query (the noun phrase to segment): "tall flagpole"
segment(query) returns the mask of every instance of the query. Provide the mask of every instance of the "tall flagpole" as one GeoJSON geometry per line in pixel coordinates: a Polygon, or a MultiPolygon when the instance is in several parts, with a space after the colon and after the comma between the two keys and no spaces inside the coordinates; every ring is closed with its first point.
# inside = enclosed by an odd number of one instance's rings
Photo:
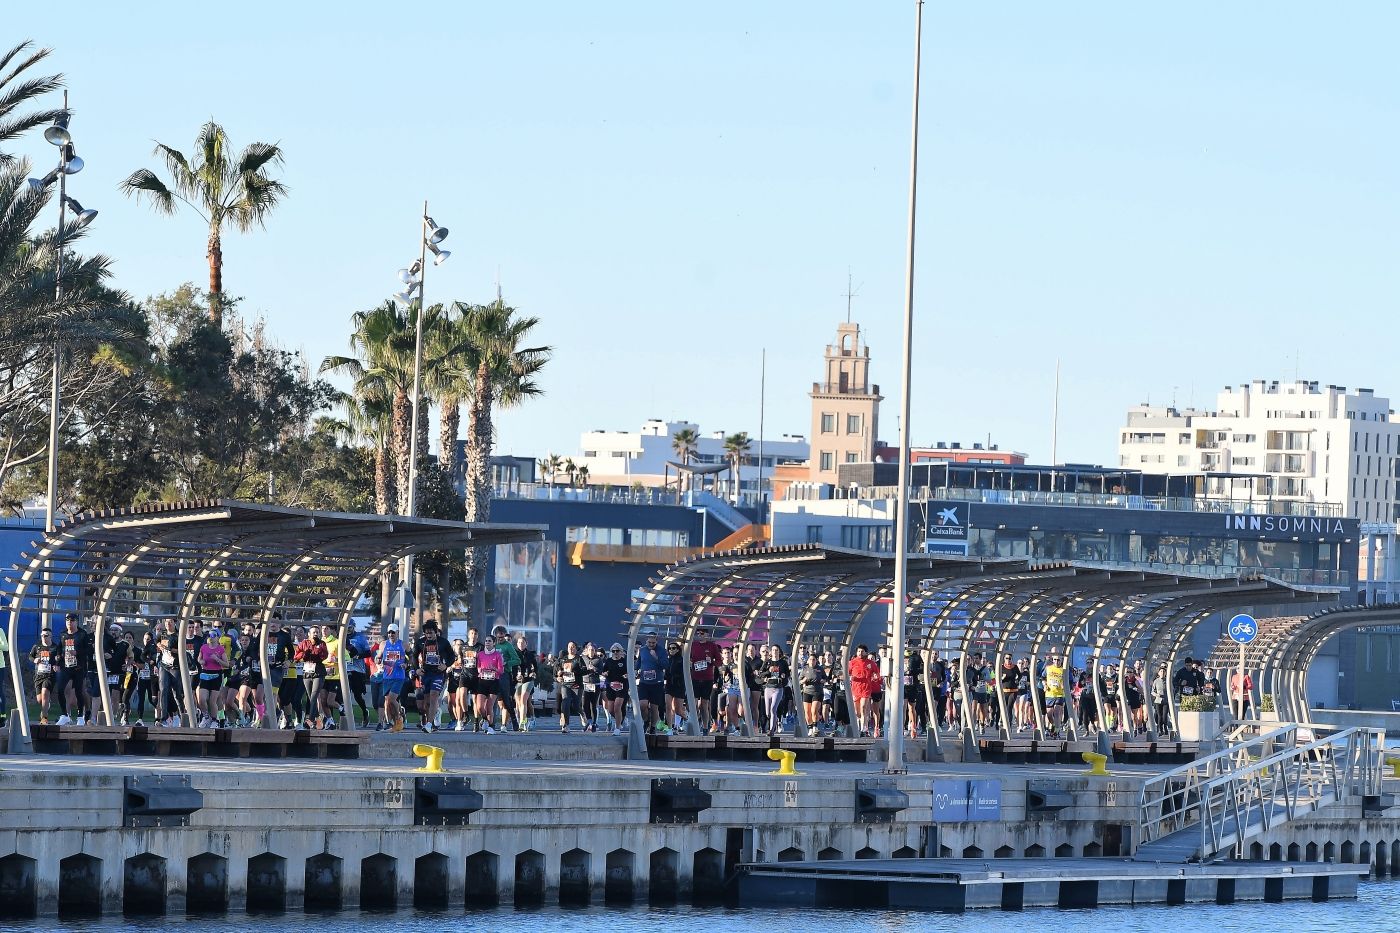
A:
{"type": "Polygon", "coordinates": [[[910,404],[912,372],[912,342],[920,74],[923,0],[916,0],[916,24],[906,267],[906,282],[903,330],[898,486],[895,526],[895,559],[891,614],[891,683],[885,692],[891,701],[887,723],[888,752],[885,772],[902,773],[906,770],[904,759],[904,652],[910,516],[910,404]]]}

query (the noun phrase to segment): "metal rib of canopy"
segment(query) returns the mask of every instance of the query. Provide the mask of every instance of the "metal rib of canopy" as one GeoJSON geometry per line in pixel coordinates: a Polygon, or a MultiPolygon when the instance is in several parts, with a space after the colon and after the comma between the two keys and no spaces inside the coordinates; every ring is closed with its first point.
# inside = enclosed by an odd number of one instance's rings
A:
{"type": "MultiPolygon", "coordinates": [[[[1120,677],[1134,654],[1167,663],[1178,654],[1196,626],[1221,611],[1238,606],[1273,606],[1329,600],[1330,595],[1299,590],[1264,577],[1212,578],[1019,559],[987,560],[918,554],[910,556],[910,591],[906,608],[906,637],[927,663],[938,652],[964,660],[975,650],[988,653],[999,667],[1010,652],[1021,650],[1033,661],[1081,647],[1096,661],[1117,664],[1120,677]]],[[[888,601],[893,585],[893,556],[812,544],[704,555],[665,568],[634,601],[627,632],[629,664],[634,664],[641,633],[654,631],[663,642],[680,642],[688,670],[690,641],[701,626],[714,630],[719,641],[741,652],[755,640],[777,645],[791,658],[804,649],[836,653],[844,671],[863,620],[876,604],[888,601]]],[[[969,743],[974,732],[966,678],[960,678],[964,738],[969,743]]],[[[645,755],[644,724],[640,715],[633,716],[632,753],[645,755]]],[[[1037,734],[1047,732],[1047,720],[1037,691],[1033,691],[1037,734]]],[[[929,730],[929,754],[938,754],[938,729],[929,730]]],[[[698,733],[694,695],[690,696],[691,733],[698,733]]],[[[799,736],[806,731],[801,704],[796,704],[799,736]]],[[[925,677],[925,697],[932,713],[933,685],[925,677]]],[[[1000,697],[1003,730],[1010,728],[1004,698],[1000,697]]],[[[753,724],[748,702],[743,703],[747,730],[753,724]]],[[[635,686],[632,695],[633,709],[640,710],[635,686]]]]}
{"type": "MultiPolygon", "coordinates": [[[[1339,607],[1304,616],[1284,616],[1259,620],[1258,635],[1243,651],[1245,673],[1253,681],[1255,699],[1271,696],[1280,721],[1313,723],[1306,692],[1308,671],[1327,641],[1344,632],[1400,624],[1400,604],[1391,603],[1383,605],[1339,607]]],[[[1222,669],[1232,676],[1240,664],[1241,646],[1223,635],[1206,660],[1209,667],[1222,669]]]]}
{"type": "MultiPolygon", "coordinates": [[[[266,625],[275,618],[291,623],[337,625],[342,633],[357,602],[380,575],[404,556],[424,551],[495,545],[543,538],[544,529],[538,526],[450,522],[430,519],[303,510],[231,500],[202,500],[135,507],[80,516],[34,544],[0,586],[9,606],[10,667],[17,695],[23,695],[17,636],[21,613],[38,613],[42,628],[61,629],[66,612],[91,621],[104,721],[114,722],[103,647],[108,625],[121,618],[174,620],[180,646],[191,623],[225,626],[253,623],[262,630],[262,657],[266,657],[266,625]]],[[[186,652],[177,650],[181,668],[181,692],[186,714],[194,718],[186,652]]],[[[30,735],[26,703],[18,706],[23,737],[30,735]]],[[[352,704],[346,702],[345,728],[354,728],[352,704]]],[[[338,669],[347,670],[342,637],[338,669]]]]}

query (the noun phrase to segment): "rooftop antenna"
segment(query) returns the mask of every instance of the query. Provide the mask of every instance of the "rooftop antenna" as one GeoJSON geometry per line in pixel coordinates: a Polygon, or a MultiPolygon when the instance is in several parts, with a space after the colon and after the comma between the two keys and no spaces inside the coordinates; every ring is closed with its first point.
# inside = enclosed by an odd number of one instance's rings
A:
{"type": "Polygon", "coordinates": [[[497,302],[503,302],[503,294],[502,290],[500,266],[498,265],[496,276],[496,280],[497,302]]]}
{"type": "Polygon", "coordinates": [[[858,293],[859,287],[863,287],[864,282],[861,286],[852,288],[852,278],[850,266],[848,269],[848,286],[845,295],[847,302],[847,314],[846,323],[851,323],[852,305],[852,300],[858,293]]]}

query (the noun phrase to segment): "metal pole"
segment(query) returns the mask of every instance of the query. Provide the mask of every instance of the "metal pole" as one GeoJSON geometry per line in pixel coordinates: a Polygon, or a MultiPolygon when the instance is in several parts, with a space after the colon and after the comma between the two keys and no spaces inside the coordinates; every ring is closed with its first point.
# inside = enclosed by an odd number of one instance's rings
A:
{"type": "Polygon", "coordinates": [[[1239,647],[1238,682],[1238,720],[1242,722],[1245,718],[1245,700],[1246,696],[1245,683],[1246,647],[1244,643],[1240,643],[1239,647]]]}
{"type": "MultiPolygon", "coordinates": [[[[52,534],[56,526],[55,518],[57,491],[58,442],[60,403],[61,346],[57,330],[55,330],[53,354],[47,473],[46,533],[52,534]]],[[[59,216],[56,238],[57,249],[56,269],[55,305],[62,301],[62,291],[64,231],[66,203],[66,174],[63,170],[64,163],[64,147],[59,146],[59,216]]],[[[68,110],[68,95],[64,91],[64,111],[68,110]]]]}
{"type": "MultiPolygon", "coordinates": [[[[420,247],[418,299],[418,308],[415,324],[415,348],[411,410],[410,460],[408,478],[408,498],[407,505],[408,517],[416,517],[417,494],[419,415],[421,400],[421,374],[424,320],[426,313],[426,303],[425,299],[428,201],[425,199],[420,224],[420,247]]],[[[400,593],[412,592],[414,572],[414,556],[410,553],[401,563],[400,593]]],[[[401,633],[408,634],[409,612],[401,600],[401,633]]],[[[421,619],[421,612],[415,600],[414,608],[421,619]]]]}
{"type": "Polygon", "coordinates": [[[904,689],[903,683],[904,663],[903,652],[908,582],[910,445],[909,431],[912,366],[912,339],[919,107],[922,12],[923,0],[916,0],[916,25],[909,200],[907,234],[906,276],[899,427],[899,483],[895,521],[895,559],[892,604],[893,617],[891,631],[892,683],[885,692],[890,699],[890,716],[887,731],[888,752],[885,772],[900,773],[905,772],[903,723],[904,689]]]}
{"type": "Polygon", "coordinates": [[[766,393],[766,348],[762,348],[761,353],[760,384],[760,411],[758,445],[758,467],[756,493],[758,512],[759,524],[766,524],[767,515],[765,508],[766,500],[763,493],[765,411],[766,393]]]}

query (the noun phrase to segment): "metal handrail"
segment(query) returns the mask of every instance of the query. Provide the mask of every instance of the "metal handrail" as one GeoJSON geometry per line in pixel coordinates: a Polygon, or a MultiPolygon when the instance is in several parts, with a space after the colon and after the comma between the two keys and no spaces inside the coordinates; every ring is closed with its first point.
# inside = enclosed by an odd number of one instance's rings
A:
{"type": "MultiPolygon", "coordinates": [[[[1228,848],[1241,849],[1245,840],[1352,794],[1371,795],[1380,793],[1383,730],[1357,726],[1317,739],[1310,728],[1291,723],[1256,736],[1210,756],[1156,776],[1144,783],[1141,794],[1140,837],[1145,844],[1199,824],[1201,836],[1198,858],[1212,858],[1228,848]],[[1300,733],[1312,739],[1300,745],[1300,733]]],[[[1242,726],[1233,735],[1242,736],[1250,727],[1242,726]]]]}

